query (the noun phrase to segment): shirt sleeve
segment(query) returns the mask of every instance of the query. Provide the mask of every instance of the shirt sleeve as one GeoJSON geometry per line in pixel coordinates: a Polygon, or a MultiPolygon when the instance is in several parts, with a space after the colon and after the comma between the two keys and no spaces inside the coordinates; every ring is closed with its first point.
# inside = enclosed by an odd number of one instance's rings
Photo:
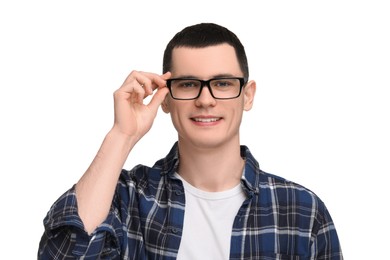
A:
{"type": "Polygon", "coordinates": [[[315,259],[339,260],[343,259],[340,243],[334,223],[329,212],[323,203],[319,205],[323,206],[322,207],[319,212],[320,212],[316,219],[317,225],[314,225],[314,227],[311,247],[312,255],[315,259]]]}
{"type": "Polygon", "coordinates": [[[118,226],[117,219],[111,210],[103,225],[102,223],[90,236],[84,229],[83,224],[78,214],[77,207],[77,202],[75,192],[75,186],[61,196],[53,205],[47,214],[44,220],[44,231],[39,246],[38,255],[38,259],[77,259],[81,258],[86,259],[117,259],[119,254],[118,244],[115,233],[115,224],[118,226]]]}

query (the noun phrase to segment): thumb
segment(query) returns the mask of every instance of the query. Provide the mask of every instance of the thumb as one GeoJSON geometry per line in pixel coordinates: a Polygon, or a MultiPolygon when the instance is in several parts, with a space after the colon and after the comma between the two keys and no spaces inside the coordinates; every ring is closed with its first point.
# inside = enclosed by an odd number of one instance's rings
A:
{"type": "Polygon", "coordinates": [[[153,96],[149,104],[148,105],[150,108],[157,111],[158,107],[161,105],[164,100],[166,96],[169,92],[169,89],[166,87],[162,87],[164,88],[159,88],[153,96]]]}

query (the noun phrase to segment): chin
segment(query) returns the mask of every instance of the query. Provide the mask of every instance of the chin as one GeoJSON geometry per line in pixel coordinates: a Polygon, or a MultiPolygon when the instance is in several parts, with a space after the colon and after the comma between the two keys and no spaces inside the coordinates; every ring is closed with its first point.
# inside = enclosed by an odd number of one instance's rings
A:
{"type": "Polygon", "coordinates": [[[216,135],[210,135],[206,137],[208,138],[197,138],[192,140],[191,143],[196,147],[206,149],[212,149],[220,147],[229,142],[226,140],[216,140],[216,139],[212,137],[216,135]]]}

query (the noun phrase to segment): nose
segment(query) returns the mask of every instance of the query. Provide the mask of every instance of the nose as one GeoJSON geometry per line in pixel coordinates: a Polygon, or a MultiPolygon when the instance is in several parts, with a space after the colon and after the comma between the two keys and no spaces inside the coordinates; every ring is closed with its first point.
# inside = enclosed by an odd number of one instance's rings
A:
{"type": "Polygon", "coordinates": [[[195,101],[195,104],[198,106],[215,106],[216,102],[216,101],[211,94],[210,90],[207,85],[204,85],[199,96],[195,101]]]}

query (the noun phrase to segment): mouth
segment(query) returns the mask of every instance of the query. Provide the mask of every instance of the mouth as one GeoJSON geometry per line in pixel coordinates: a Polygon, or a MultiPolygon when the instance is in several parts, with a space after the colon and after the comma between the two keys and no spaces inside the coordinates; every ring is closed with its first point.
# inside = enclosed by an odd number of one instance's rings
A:
{"type": "Polygon", "coordinates": [[[223,118],[217,117],[206,117],[208,118],[200,117],[195,117],[190,119],[196,122],[205,123],[209,123],[216,122],[222,119],[223,118]]]}

